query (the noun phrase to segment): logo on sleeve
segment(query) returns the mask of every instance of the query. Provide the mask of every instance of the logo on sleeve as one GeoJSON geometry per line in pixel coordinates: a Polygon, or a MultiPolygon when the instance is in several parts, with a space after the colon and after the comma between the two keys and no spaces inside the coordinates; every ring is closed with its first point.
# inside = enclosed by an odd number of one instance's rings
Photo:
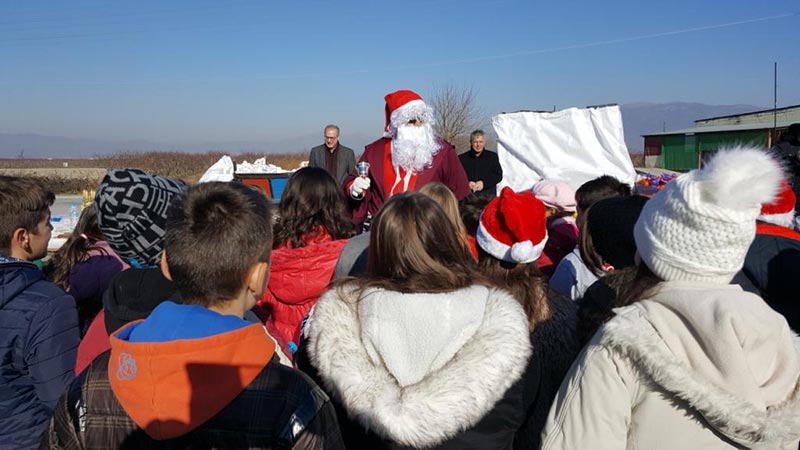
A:
{"type": "Polygon", "coordinates": [[[118,358],[118,368],[116,372],[116,376],[118,380],[123,381],[127,381],[131,380],[135,378],[137,374],[136,362],[132,355],[128,353],[121,353],[118,358]]]}

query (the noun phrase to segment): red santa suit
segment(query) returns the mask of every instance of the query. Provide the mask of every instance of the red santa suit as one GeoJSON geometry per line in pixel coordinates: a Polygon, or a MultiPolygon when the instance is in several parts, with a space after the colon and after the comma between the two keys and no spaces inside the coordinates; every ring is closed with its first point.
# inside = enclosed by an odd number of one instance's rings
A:
{"type": "MultiPolygon", "coordinates": [[[[407,171],[401,167],[396,167],[392,161],[392,138],[384,137],[366,146],[359,162],[364,161],[370,163],[369,177],[371,186],[364,192],[362,197],[354,199],[349,193],[354,180],[359,176],[354,168],[346,178],[343,184],[346,194],[350,198],[354,222],[359,225],[363,223],[368,214],[374,216],[386,200],[392,195],[403,192],[417,190],[426,184],[433,182],[441,182],[450,188],[459,200],[467,196],[470,192],[467,176],[458,158],[453,146],[440,139],[436,139],[439,148],[433,156],[431,163],[419,171],[407,171]]],[[[386,96],[386,119],[388,132],[392,114],[412,102],[421,103],[421,98],[411,91],[398,91],[386,96]]]]}

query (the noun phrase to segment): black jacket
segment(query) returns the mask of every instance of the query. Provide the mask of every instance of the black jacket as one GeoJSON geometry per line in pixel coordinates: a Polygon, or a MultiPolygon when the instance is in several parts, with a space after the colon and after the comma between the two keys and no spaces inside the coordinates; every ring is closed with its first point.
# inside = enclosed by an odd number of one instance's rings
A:
{"type": "Polygon", "coordinates": [[[527,409],[525,422],[516,434],[514,445],[514,450],[538,449],[540,445],[540,437],[552,404],[564,378],[581,349],[576,334],[577,304],[570,299],[552,292],[549,294],[551,308],[553,312],[551,318],[536,325],[531,335],[533,351],[524,379],[523,401],[527,409]]]}
{"type": "Polygon", "coordinates": [[[497,153],[484,149],[479,156],[471,149],[458,157],[467,175],[468,181],[483,181],[484,186],[483,191],[495,194],[496,186],[503,178],[503,172],[498,157],[497,153]]]}
{"type": "Polygon", "coordinates": [[[757,288],[761,297],[774,309],[785,317],[790,327],[796,332],[800,333],[800,299],[798,299],[798,285],[796,272],[800,267],[800,241],[786,236],[757,233],[757,234],[746,255],[742,271],[757,288]]]}

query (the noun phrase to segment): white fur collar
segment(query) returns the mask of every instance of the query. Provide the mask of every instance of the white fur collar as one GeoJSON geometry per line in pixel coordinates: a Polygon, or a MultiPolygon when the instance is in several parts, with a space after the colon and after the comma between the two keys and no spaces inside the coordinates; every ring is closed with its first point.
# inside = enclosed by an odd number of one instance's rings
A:
{"type": "MultiPolygon", "coordinates": [[[[642,309],[635,305],[631,307],[619,309],[616,317],[604,325],[600,342],[628,358],[642,373],[658,386],[685,402],[704,417],[709,425],[733,441],[755,449],[771,449],[780,447],[780,443],[789,442],[800,438],[800,378],[787,399],[778,404],[760,408],[707,380],[664,348],[657,330],[645,319],[642,309]]],[[[794,348],[800,356],[800,340],[794,335],[794,348]]]]}
{"type": "MultiPolygon", "coordinates": [[[[307,325],[309,355],[327,390],[343,404],[351,418],[373,432],[400,444],[419,448],[433,446],[475,425],[500,400],[511,385],[521,377],[531,352],[527,320],[520,304],[504,291],[490,289],[484,293],[486,299],[482,322],[474,333],[440,369],[430,372],[418,383],[403,387],[382,363],[374,363],[367,351],[363,342],[358,302],[352,287],[346,286],[326,293],[316,305],[307,325]]],[[[452,299],[467,294],[470,290],[462,290],[440,296],[452,299]]]]}

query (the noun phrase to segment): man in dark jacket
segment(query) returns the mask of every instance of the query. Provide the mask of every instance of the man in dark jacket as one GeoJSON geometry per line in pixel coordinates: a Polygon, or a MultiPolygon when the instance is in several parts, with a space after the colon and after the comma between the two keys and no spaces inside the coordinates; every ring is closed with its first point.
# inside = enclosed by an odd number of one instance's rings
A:
{"type": "MultiPolygon", "coordinates": [[[[800,123],[796,123],[789,126],[788,130],[782,134],[780,138],[775,144],[772,149],[783,165],[786,172],[786,175],[796,197],[800,198],[800,123]]],[[[794,209],[800,212],[800,205],[796,204],[794,209]]]]}
{"type": "Polygon", "coordinates": [[[78,316],[73,298],[58,287],[44,279],[43,273],[31,262],[45,256],[52,230],[49,207],[54,203],[54,195],[34,180],[0,176],[0,447],[7,449],[34,449],[59,397],[72,379],[79,337],[78,316]]]}
{"type": "Polygon", "coordinates": [[[334,125],[327,125],[324,130],[324,144],[312,148],[309,157],[309,167],[317,167],[325,169],[340,185],[348,173],[355,168],[355,158],[353,150],[340,144],[339,139],[340,130],[338,126],[334,125]]]}
{"type": "Polygon", "coordinates": [[[471,133],[470,137],[471,149],[459,156],[460,161],[467,175],[469,182],[469,186],[472,192],[486,193],[495,196],[496,194],[496,186],[502,179],[503,175],[502,168],[499,162],[498,155],[485,149],[485,133],[481,130],[476,130],[471,133]]]}
{"type": "Polygon", "coordinates": [[[266,287],[272,243],[271,214],[268,198],[248,186],[232,183],[205,183],[190,188],[170,205],[160,266],[164,276],[175,283],[184,303],[161,302],[145,320],[129,324],[111,336],[111,351],[98,357],[61,398],[42,443],[44,448],[247,448],[336,449],[343,448],[334,410],[324,392],[300,372],[276,362],[274,342],[268,338],[262,325],[243,320],[245,312],[251,309],[266,287]]]}

